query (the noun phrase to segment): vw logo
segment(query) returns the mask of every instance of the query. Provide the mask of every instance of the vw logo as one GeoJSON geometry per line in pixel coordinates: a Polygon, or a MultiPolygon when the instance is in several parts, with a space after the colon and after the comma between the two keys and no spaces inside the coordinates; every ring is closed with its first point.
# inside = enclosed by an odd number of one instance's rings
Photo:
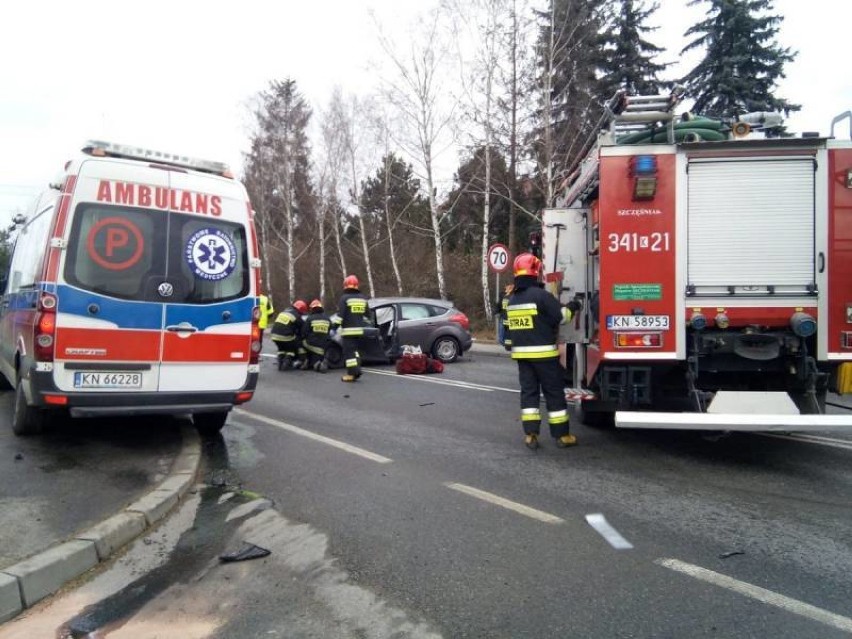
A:
{"type": "Polygon", "coordinates": [[[167,282],[162,282],[158,287],[158,292],[161,297],[170,297],[173,295],[174,289],[173,285],[167,282]]]}

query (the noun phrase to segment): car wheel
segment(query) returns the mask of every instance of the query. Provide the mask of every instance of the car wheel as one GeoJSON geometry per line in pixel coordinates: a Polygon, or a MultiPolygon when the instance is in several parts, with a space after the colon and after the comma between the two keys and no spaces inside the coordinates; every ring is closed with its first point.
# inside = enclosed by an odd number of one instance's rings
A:
{"type": "Polygon", "coordinates": [[[337,343],[331,343],[326,347],[325,354],[325,359],[329,368],[338,368],[342,366],[343,360],[342,349],[337,343]]]}
{"type": "Polygon", "coordinates": [[[15,397],[13,405],[12,420],[12,429],[15,435],[22,436],[36,435],[42,432],[45,422],[45,410],[30,406],[27,403],[22,380],[18,380],[15,390],[15,397]]]}
{"type": "Polygon", "coordinates": [[[228,411],[219,411],[221,412],[198,413],[193,415],[193,421],[196,428],[201,435],[208,436],[216,435],[221,431],[225,424],[228,416],[228,411]]]}
{"type": "Polygon", "coordinates": [[[432,351],[433,357],[444,363],[450,363],[456,360],[460,352],[460,347],[459,343],[455,338],[448,336],[444,336],[438,338],[433,345],[432,351]]]}

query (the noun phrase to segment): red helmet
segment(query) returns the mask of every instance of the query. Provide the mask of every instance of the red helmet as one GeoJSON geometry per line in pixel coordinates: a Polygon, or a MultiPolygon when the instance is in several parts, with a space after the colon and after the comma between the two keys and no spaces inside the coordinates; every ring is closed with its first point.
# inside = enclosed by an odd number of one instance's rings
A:
{"type": "Polygon", "coordinates": [[[530,253],[522,253],[517,256],[514,261],[513,268],[514,276],[527,276],[538,277],[541,271],[541,262],[537,257],[530,253]]]}
{"type": "Polygon", "coordinates": [[[312,310],[315,309],[320,309],[324,308],[322,302],[318,299],[313,299],[308,307],[312,310]]]}
{"type": "Polygon", "coordinates": [[[304,314],[308,312],[308,307],[306,303],[302,300],[296,300],[293,304],[293,308],[295,308],[300,314],[304,314]]]}
{"type": "Polygon", "coordinates": [[[343,281],[343,289],[359,289],[359,283],[358,278],[354,275],[348,275],[343,281]]]}

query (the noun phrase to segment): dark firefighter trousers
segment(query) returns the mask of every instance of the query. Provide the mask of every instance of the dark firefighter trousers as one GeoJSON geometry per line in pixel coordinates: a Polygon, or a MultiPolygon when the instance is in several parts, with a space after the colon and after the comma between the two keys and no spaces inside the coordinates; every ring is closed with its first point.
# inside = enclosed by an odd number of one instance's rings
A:
{"type": "Polygon", "coordinates": [[[521,417],[524,434],[539,434],[541,421],[540,400],[540,392],[544,394],[548,415],[548,422],[552,437],[558,438],[569,433],[569,419],[563,381],[563,371],[556,357],[542,360],[517,360],[521,393],[521,417]]]}
{"type": "Polygon", "coordinates": [[[361,338],[358,336],[349,337],[345,336],[342,339],[342,351],[347,374],[356,377],[361,377],[360,356],[357,349],[361,338]]]}

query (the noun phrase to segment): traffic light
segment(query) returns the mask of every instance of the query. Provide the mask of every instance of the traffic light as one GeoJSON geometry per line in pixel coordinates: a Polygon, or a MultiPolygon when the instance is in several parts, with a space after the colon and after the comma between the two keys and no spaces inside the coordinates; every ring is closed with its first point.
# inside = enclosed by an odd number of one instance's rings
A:
{"type": "Polygon", "coordinates": [[[529,252],[531,253],[540,259],[542,252],[542,235],[540,231],[534,231],[529,234],[529,252]]]}

